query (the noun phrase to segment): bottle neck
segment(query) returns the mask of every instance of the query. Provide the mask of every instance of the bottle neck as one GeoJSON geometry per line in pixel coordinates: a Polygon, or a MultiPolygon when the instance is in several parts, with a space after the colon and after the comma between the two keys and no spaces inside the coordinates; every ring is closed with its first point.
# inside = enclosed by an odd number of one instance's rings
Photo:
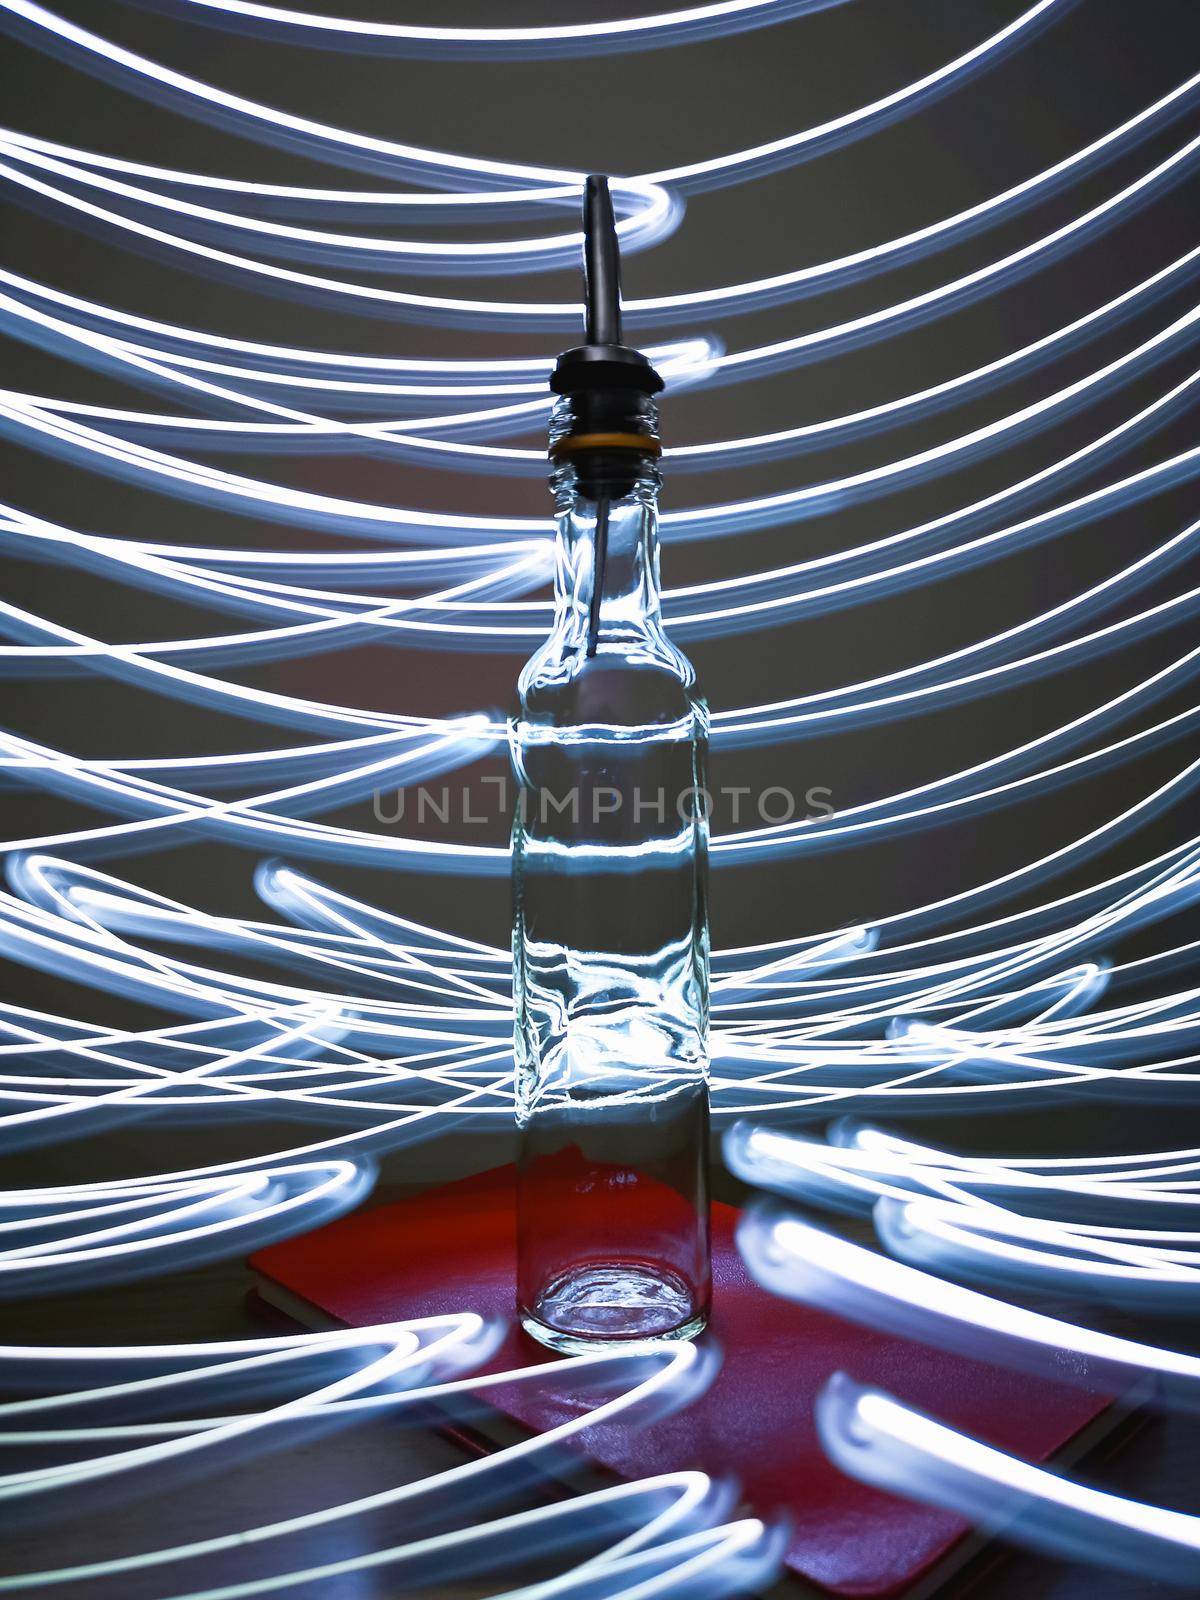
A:
{"type": "Polygon", "coordinates": [[[657,643],[662,637],[657,531],[658,464],[657,409],[651,396],[636,389],[585,388],[559,397],[550,417],[551,482],[558,516],[555,588],[557,634],[571,651],[582,646],[587,656],[640,641],[657,643]]]}
{"type": "Polygon", "coordinates": [[[657,524],[658,470],[653,460],[626,453],[618,471],[606,474],[593,463],[564,462],[555,468],[553,483],[558,516],[555,569],[556,624],[592,656],[605,648],[641,640],[662,630],[657,524]]]}

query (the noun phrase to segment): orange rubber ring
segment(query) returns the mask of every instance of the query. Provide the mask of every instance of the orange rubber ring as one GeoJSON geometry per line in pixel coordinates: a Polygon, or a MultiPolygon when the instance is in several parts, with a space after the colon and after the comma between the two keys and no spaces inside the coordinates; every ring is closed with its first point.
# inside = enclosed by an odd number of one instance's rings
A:
{"type": "Polygon", "coordinates": [[[654,456],[662,455],[661,440],[655,436],[621,432],[599,432],[590,434],[567,435],[553,444],[548,453],[552,459],[586,450],[597,449],[627,449],[654,456]]]}

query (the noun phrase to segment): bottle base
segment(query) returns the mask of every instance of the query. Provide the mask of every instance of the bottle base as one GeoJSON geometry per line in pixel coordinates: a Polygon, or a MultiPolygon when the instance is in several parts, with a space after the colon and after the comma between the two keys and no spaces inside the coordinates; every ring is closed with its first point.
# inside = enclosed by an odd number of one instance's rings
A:
{"type": "Polygon", "coordinates": [[[535,1308],[520,1307],[521,1326],[530,1336],[556,1351],[584,1353],[651,1340],[687,1341],[694,1338],[707,1326],[708,1308],[697,1309],[695,1298],[684,1279],[669,1270],[640,1262],[610,1262],[581,1265],[554,1279],[540,1295],[535,1308]]]}

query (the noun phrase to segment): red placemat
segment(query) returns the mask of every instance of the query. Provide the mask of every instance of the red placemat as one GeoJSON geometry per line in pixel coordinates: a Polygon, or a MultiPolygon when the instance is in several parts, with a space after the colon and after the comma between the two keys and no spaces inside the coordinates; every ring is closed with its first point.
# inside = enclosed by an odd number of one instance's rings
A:
{"type": "MultiPolygon", "coordinates": [[[[967,1530],[960,1518],[873,1490],[847,1478],[826,1460],[812,1424],[814,1395],[838,1368],[1007,1451],[1037,1463],[1049,1460],[1107,1409],[1108,1396],[1025,1377],[866,1329],[769,1294],[752,1280],[733,1243],[737,1208],[713,1206],[714,1306],[708,1337],[719,1340],[724,1359],[713,1385],[685,1410],[636,1429],[612,1422],[588,1430],[581,1441],[594,1461],[628,1479],[689,1467],[738,1480],[746,1501],[761,1515],[783,1507],[794,1529],[786,1560],[796,1575],[840,1596],[883,1597],[902,1594],[944,1559],[967,1530]]],[[[510,1165],[344,1218],[316,1232],[269,1247],[250,1260],[263,1278],[336,1320],[353,1326],[463,1310],[512,1319],[514,1297],[514,1170],[510,1165]]],[[[491,1391],[489,1398],[522,1426],[540,1432],[579,1414],[581,1394],[543,1382],[491,1391]]],[[[514,1324],[489,1369],[499,1371],[551,1358],[514,1324]]]]}

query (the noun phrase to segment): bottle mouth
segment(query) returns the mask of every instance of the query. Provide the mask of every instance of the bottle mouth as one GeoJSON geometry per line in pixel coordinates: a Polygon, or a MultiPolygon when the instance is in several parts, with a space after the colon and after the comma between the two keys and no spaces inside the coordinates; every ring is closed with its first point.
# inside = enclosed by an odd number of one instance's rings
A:
{"type": "Polygon", "coordinates": [[[548,451],[551,464],[572,463],[584,477],[604,474],[606,470],[618,475],[636,473],[638,461],[656,460],[662,453],[656,402],[641,389],[590,388],[560,398],[552,413],[548,451]]]}

